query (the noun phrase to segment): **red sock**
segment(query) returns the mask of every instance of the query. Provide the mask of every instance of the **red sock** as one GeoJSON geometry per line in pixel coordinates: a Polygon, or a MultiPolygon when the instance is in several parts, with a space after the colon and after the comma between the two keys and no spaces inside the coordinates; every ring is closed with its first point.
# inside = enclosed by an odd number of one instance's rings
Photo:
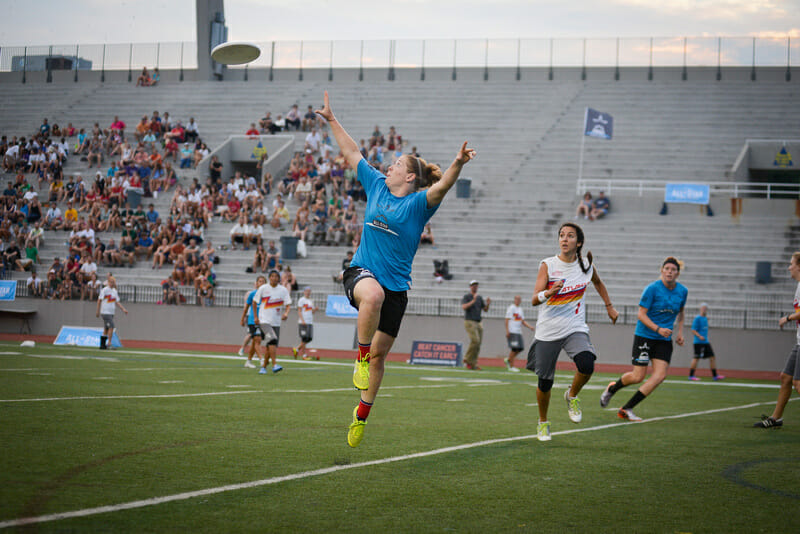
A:
{"type": "Polygon", "coordinates": [[[371,348],[371,344],[362,344],[359,342],[358,352],[358,356],[357,361],[370,361],[368,356],[371,348]]]}
{"type": "Polygon", "coordinates": [[[356,417],[360,420],[366,420],[372,407],[372,403],[367,403],[361,399],[357,409],[356,417]]]}

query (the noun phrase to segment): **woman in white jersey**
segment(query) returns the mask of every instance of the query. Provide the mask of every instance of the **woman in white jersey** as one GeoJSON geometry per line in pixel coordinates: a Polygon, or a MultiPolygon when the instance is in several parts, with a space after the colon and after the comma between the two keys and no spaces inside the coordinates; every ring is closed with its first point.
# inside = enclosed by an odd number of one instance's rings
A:
{"type": "Polygon", "coordinates": [[[537,432],[539,441],[551,440],[548,410],[558,356],[563,349],[574,362],[577,369],[570,388],[564,394],[571,422],[579,423],[583,417],[577,395],[593,374],[596,355],[588,334],[589,329],[585,319],[584,297],[587,286],[591,282],[604,302],[609,318],[615,324],[619,314],[612,305],[606,288],[593,265],[591,252],[587,254],[587,262],[580,256],[584,242],[584,234],[581,228],[573,223],[563,223],[559,229],[558,238],[560,254],[541,261],[532,301],[533,306],[545,305],[539,312],[535,332],[535,340],[528,354],[527,369],[536,373],[538,377],[537,398],[539,417],[537,432]]]}
{"type": "Polygon", "coordinates": [[[792,278],[798,282],[793,303],[793,312],[779,319],[779,326],[781,330],[786,323],[796,322],[797,333],[796,344],[788,355],[784,369],[780,376],[780,388],[776,405],[771,416],[763,416],[761,421],[753,425],[759,428],[774,428],[783,426],[783,411],[791,396],[793,387],[800,394],[800,364],[797,360],[800,356],[800,252],[794,252],[791,258],[788,270],[792,278]]]}

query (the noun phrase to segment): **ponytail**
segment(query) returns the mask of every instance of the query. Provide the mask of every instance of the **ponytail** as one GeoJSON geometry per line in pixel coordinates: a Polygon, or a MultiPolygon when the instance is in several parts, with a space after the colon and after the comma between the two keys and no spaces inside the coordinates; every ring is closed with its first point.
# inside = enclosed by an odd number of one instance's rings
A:
{"type": "Polygon", "coordinates": [[[414,174],[416,176],[415,183],[415,189],[418,190],[429,187],[439,181],[443,175],[442,171],[438,165],[428,163],[423,159],[409,154],[407,156],[407,172],[414,174]]]}
{"type": "Polygon", "coordinates": [[[592,265],[593,261],[593,256],[590,250],[587,254],[588,265],[584,267],[584,265],[581,254],[582,245],[579,245],[577,249],[577,258],[581,269],[584,274],[588,272],[592,265]]]}

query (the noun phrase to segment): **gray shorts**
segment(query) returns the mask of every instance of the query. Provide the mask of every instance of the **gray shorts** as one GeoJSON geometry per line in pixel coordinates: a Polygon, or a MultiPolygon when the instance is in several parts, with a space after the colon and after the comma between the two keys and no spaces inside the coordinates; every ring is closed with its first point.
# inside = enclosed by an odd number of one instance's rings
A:
{"type": "Polygon", "coordinates": [[[787,358],[785,366],[783,372],[788,375],[793,376],[793,380],[800,380],[800,365],[798,365],[798,356],[800,353],[800,345],[795,345],[789,354],[787,358]]]}
{"type": "Polygon", "coordinates": [[[508,339],[507,337],[507,342],[509,349],[515,352],[521,352],[524,348],[524,340],[522,334],[510,333],[508,339]]]}
{"type": "Polygon", "coordinates": [[[104,325],[104,329],[109,329],[113,330],[115,328],[114,321],[114,315],[112,314],[101,314],[101,318],[103,321],[104,325]]]}
{"type": "Polygon", "coordinates": [[[273,345],[277,346],[279,341],[280,327],[276,327],[266,324],[261,323],[261,328],[263,332],[263,341],[264,345],[273,345]]]}
{"type": "Polygon", "coordinates": [[[560,340],[550,341],[535,340],[529,351],[526,368],[531,371],[535,372],[540,379],[553,380],[555,373],[557,359],[562,349],[566,352],[568,357],[572,359],[578,354],[585,352],[589,352],[594,355],[597,353],[592,345],[588,334],[584,332],[575,332],[560,340]]]}

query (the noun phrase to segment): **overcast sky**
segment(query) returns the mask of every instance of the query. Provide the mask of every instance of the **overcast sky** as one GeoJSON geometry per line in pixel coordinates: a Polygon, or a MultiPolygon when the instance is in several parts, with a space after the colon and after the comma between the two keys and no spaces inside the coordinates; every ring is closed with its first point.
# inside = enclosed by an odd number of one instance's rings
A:
{"type": "MultiPolygon", "coordinates": [[[[750,36],[789,35],[800,38],[800,0],[573,0],[569,1],[529,0],[225,0],[225,13],[230,39],[251,41],[470,38],[616,37],[685,36],[750,36]]],[[[0,46],[27,45],[194,41],[196,33],[194,0],[30,0],[0,0],[4,20],[0,28],[0,46]]]]}

